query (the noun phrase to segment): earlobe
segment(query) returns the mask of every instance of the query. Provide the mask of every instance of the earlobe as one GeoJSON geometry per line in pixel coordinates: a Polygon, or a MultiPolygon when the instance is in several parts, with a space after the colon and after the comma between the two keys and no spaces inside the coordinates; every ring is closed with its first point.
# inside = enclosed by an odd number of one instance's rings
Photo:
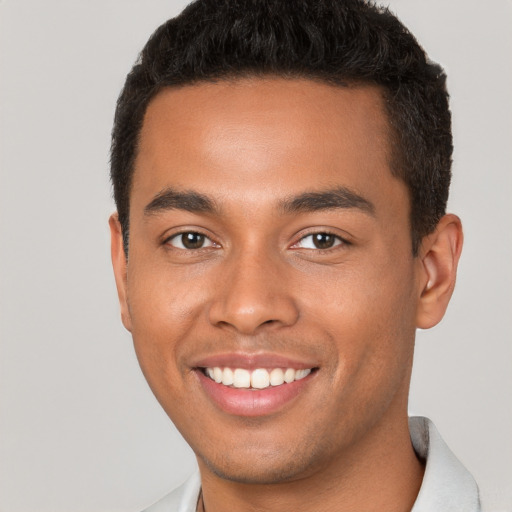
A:
{"type": "Polygon", "coordinates": [[[441,321],[447,308],[454,289],[458,263],[462,249],[463,237],[461,221],[456,215],[448,214],[440,220],[434,232],[423,239],[418,258],[420,267],[419,296],[416,323],[417,327],[424,329],[432,327],[441,321]]]}
{"type": "Polygon", "coordinates": [[[111,255],[116,284],[121,312],[121,316],[123,324],[128,331],[131,331],[131,321],[127,299],[127,260],[124,248],[121,225],[116,212],[109,217],[109,223],[111,238],[111,255]]]}

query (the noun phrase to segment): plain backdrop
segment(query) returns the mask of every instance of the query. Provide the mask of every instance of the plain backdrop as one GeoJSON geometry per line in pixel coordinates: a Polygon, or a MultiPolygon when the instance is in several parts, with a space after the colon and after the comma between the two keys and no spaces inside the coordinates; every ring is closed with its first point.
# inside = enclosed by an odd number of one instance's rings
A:
{"type": "MultiPolygon", "coordinates": [[[[195,467],[194,457],[156,402],[140,372],[128,334],[121,326],[110,261],[107,219],[113,208],[108,176],[109,140],[115,102],[125,77],[145,41],[157,26],[180,11],[186,2],[179,0],[74,0],[2,0],[0,4],[0,512],[136,512],[179,484],[195,467]]],[[[437,328],[418,334],[410,413],[431,416],[449,445],[479,481],[488,511],[512,510],[512,271],[512,56],[512,4],[510,0],[395,0],[388,3],[417,37],[433,59],[442,63],[448,72],[455,136],[454,176],[449,209],[463,218],[466,238],[457,287],[446,318],[437,328]]]]}

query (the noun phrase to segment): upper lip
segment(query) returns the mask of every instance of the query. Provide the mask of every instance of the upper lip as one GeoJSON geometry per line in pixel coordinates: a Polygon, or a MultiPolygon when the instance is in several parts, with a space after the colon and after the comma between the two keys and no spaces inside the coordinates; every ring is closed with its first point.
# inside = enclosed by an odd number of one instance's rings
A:
{"type": "Polygon", "coordinates": [[[193,362],[191,366],[195,368],[221,367],[240,368],[251,370],[258,368],[284,368],[305,369],[319,367],[316,363],[299,358],[283,355],[271,353],[249,353],[235,352],[233,353],[227,353],[215,354],[203,357],[193,362]]]}

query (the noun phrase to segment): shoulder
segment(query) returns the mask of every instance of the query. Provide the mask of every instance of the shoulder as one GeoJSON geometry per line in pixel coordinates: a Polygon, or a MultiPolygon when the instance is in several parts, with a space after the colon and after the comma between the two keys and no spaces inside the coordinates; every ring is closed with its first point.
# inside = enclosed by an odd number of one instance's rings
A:
{"type": "Polygon", "coordinates": [[[180,486],[143,511],[144,512],[196,512],[196,508],[200,489],[200,478],[198,470],[187,480],[180,486]]]}

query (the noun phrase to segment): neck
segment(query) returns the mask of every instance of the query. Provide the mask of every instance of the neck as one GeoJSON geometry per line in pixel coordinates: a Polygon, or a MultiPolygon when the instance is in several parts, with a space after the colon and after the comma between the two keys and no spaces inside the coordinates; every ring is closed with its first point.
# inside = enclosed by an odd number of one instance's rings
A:
{"type": "Polygon", "coordinates": [[[224,480],[215,475],[199,460],[202,480],[202,498],[200,504],[205,512],[223,512],[230,510],[245,512],[293,510],[299,512],[339,512],[357,510],[368,512],[407,512],[411,510],[419,490],[423,476],[423,466],[414,453],[410,439],[407,416],[403,415],[401,422],[394,422],[393,428],[384,420],[373,428],[371,432],[350,449],[339,455],[330,466],[288,482],[265,485],[247,484],[224,480]]]}

